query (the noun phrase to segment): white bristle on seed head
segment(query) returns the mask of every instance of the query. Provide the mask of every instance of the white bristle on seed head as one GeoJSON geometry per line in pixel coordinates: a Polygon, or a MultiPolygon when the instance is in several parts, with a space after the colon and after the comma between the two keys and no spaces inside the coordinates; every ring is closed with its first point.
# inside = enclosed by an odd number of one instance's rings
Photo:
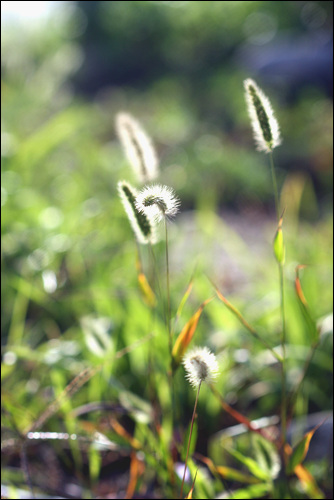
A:
{"type": "Polygon", "coordinates": [[[186,378],[193,387],[197,388],[203,381],[209,384],[213,382],[217,376],[219,372],[218,361],[217,363],[216,356],[206,347],[195,347],[184,356],[182,362],[186,372],[186,378]]]}
{"type": "Polygon", "coordinates": [[[249,78],[244,81],[245,93],[248,111],[251,121],[254,137],[258,150],[268,153],[281,144],[281,140],[279,126],[274,114],[271,104],[268,98],[252,79],[249,78]]]}
{"type": "Polygon", "coordinates": [[[158,222],[164,219],[169,219],[175,216],[179,210],[180,202],[171,187],[155,184],[157,185],[148,186],[142,189],[139,193],[136,199],[136,206],[139,211],[158,222]]]}

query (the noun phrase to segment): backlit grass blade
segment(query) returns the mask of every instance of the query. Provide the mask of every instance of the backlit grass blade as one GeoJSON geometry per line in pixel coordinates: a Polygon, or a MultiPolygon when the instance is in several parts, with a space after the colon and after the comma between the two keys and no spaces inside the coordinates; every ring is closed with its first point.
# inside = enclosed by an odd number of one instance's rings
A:
{"type": "Polygon", "coordinates": [[[295,467],[294,472],[302,484],[304,489],[309,497],[309,498],[314,499],[324,499],[326,498],[323,492],[319,488],[313,476],[303,465],[300,464],[295,467]]]}
{"type": "Polygon", "coordinates": [[[238,319],[241,323],[249,332],[253,337],[263,344],[266,348],[270,350],[273,355],[277,360],[281,362],[282,360],[281,356],[267,343],[267,341],[262,338],[250,324],[246,321],[242,315],[237,309],[237,308],[230,303],[223,295],[218,289],[219,288],[215,287],[216,292],[218,297],[226,306],[238,319]]]}
{"type": "MultiPolygon", "coordinates": [[[[59,395],[58,397],[51,402],[38,418],[24,433],[25,436],[30,432],[37,430],[59,410],[64,400],[70,398],[93,376],[100,371],[104,364],[104,363],[92,368],[88,367],[78,374],[66,387],[59,395]]],[[[148,335],[133,344],[126,347],[119,351],[115,355],[115,360],[120,358],[134,349],[138,346],[152,337],[152,335],[148,335]]]]}
{"type": "Polygon", "coordinates": [[[251,474],[252,474],[261,481],[265,481],[270,480],[270,475],[267,471],[262,469],[257,462],[257,461],[250,457],[245,456],[240,452],[236,450],[229,447],[225,447],[224,449],[247,468],[251,474]]]}
{"type": "Polygon", "coordinates": [[[137,450],[143,449],[141,443],[128,432],[115,418],[110,415],[108,419],[108,421],[111,427],[115,433],[121,437],[127,442],[128,442],[131,447],[137,450]]]}
{"type": "Polygon", "coordinates": [[[300,306],[303,315],[310,331],[312,340],[312,343],[316,343],[319,338],[319,333],[316,324],[315,320],[313,319],[311,315],[309,306],[302,289],[299,273],[300,269],[307,267],[303,265],[298,265],[296,268],[295,289],[300,306]]]}
{"type": "Polygon", "coordinates": [[[192,485],[192,486],[188,494],[185,498],[186,499],[192,499],[192,495],[194,488],[195,483],[197,475],[197,471],[199,470],[196,470],[196,471],[192,485]]]}
{"type": "Polygon", "coordinates": [[[149,307],[153,309],[156,306],[157,302],[156,297],[152,289],[149,284],[147,279],[144,273],[139,271],[138,276],[138,282],[143,298],[145,302],[149,307]]]}
{"type": "Polygon", "coordinates": [[[183,308],[191,292],[193,285],[193,277],[190,281],[185,293],[183,296],[176,313],[175,322],[176,323],[181,315],[182,313],[183,308]]]}
{"type": "Polygon", "coordinates": [[[285,260],[285,248],[283,238],[283,233],[282,229],[283,217],[284,211],[283,213],[279,220],[277,230],[274,239],[273,244],[274,252],[277,262],[281,265],[283,265],[285,260]]]}
{"type": "Polygon", "coordinates": [[[172,353],[173,363],[177,366],[180,362],[188,347],[192,339],[195,332],[201,315],[204,308],[213,298],[213,296],[202,303],[200,307],[183,328],[176,341],[173,348],[172,353]]]}
{"type": "Polygon", "coordinates": [[[323,421],[309,431],[304,436],[294,448],[288,462],[287,471],[289,474],[293,472],[296,467],[303,462],[308,452],[311,439],[316,431],[323,423],[323,421]]]}
{"type": "Polygon", "coordinates": [[[55,413],[56,413],[61,406],[64,400],[69,398],[79,390],[101,367],[101,365],[93,368],[86,368],[75,377],[67,386],[57,398],[53,401],[33,424],[26,430],[25,435],[38,429],[55,413]]]}
{"type": "Polygon", "coordinates": [[[126,492],[125,497],[125,498],[130,499],[132,498],[135,492],[135,491],[139,476],[143,473],[144,469],[144,465],[142,461],[138,459],[137,454],[134,450],[131,454],[130,470],[129,475],[129,481],[126,492]]]}
{"type": "MultiPolygon", "coordinates": [[[[323,493],[319,488],[313,476],[301,463],[295,466],[293,472],[298,478],[309,498],[316,499],[323,499],[326,497],[323,493]]],[[[288,457],[292,455],[293,451],[292,447],[287,442],[284,447],[284,451],[286,456],[288,457]]]]}
{"type": "Polygon", "coordinates": [[[252,484],[256,484],[262,481],[254,476],[251,476],[231,467],[223,466],[216,466],[210,458],[197,454],[196,453],[196,458],[200,459],[204,463],[207,465],[211,473],[215,475],[218,475],[227,480],[240,482],[241,483],[252,484]]]}
{"type": "Polygon", "coordinates": [[[264,429],[259,428],[254,425],[249,419],[240,413],[225,402],[221,396],[216,388],[211,384],[210,387],[212,391],[219,401],[222,408],[225,411],[231,416],[239,423],[242,424],[251,431],[257,433],[261,435],[266,439],[273,441],[271,437],[265,433],[264,429]]]}

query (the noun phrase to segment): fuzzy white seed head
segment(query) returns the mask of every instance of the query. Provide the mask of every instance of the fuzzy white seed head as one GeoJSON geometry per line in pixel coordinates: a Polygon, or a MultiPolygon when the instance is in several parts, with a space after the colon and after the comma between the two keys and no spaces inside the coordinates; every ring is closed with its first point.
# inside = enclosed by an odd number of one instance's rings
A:
{"type": "Polygon", "coordinates": [[[183,363],[186,373],[186,378],[193,387],[196,388],[203,382],[210,383],[214,381],[219,372],[218,363],[214,354],[206,347],[195,347],[183,357],[182,363],[183,363]]]}
{"type": "Polygon", "coordinates": [[[125,181],[119,181],[118,186],[118,191],[126,213],[130,222],[132,228],[139,243],[144,244],[152,243],[153,244],[157,242],[156,234],[155,221],[147,216],[147,215],[138,211],[135,204],[137,194],[137,190],[125,181]]]}
{"type": "Polygon", "coordinates": [[[144,188],[140,191],[136,199],[136,207],[138,211],[147,215],[151,219],[153,219],[158,222],[164,219],[169,219],[175,216],[179,210],[180,202],[171,187],[159,185],[152,185],[144,188]]]}
{"type": "Polygon", "coordinates": [[[246,79],[244,83],[247,106],[252,125],[255,142],[259,151],[271,152],[274,148],[281,144],[281,140],[279,126],[274,114],[269,100],[267,97],[252,79],[246,79]]]}
{"type": "Polygon", "coordinates": [[[125,154],[135,173],[140,183],[144,183],[149,182],[157,178],[159,172],[158,169],[158,160],[152,141],[137,120],[127,113],[123,112],[117,114],[116,119],[116,131],[124,149],[125,154]]]}

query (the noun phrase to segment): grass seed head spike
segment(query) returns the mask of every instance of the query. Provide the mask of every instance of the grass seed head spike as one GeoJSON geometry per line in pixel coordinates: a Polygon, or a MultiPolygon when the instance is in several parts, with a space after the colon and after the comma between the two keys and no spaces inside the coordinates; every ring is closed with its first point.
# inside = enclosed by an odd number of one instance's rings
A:
{"type": "Polygon", "coordinates": [[[127,113],[123,112],[117,114],[116,119],[116,131],[124,149],[125,154],[135,173],[140,183],[144,183],[152,181],[157,178],[159,173],[157,156],[153,144],[151,140],[137,120],[127,113]]]}
{"type": "Polygon", "coordinates": [[[258,151],[264,151],[268,153],[281,144],[281,140],[279,126],[274,114],[269,100],[262,91],[252,79],[247,79],[244,81],[244,85],[246,92],[246,100],[253,130],[255,142],[256,142],[258,151]]]}
{"type": "Polygon", "coordinates": [[[118,191],[122,201],[125,210],[130,222],[132,228],[139,243],[144,244],[152,243],[153,244],[157,242],[155,227],[155,221],[146,214],[137,210],[135,201],[137,194],[137,190],[125,181],[119,181],[118,186],[118,191]]]}
{"type": "Polygon", "coordinates": [[[155,184],[157,185],[148,186],[142,189],[139,193],[136,199],[136,207],[139,212],[147,215],[151,220],[151,218],[158,222],[164,219],[170,219],[176,215],[179,210],[180,202],[171,187],[155,184]]]}
{"type": "Polygon", "coordinates": [[[206,347],[195,347],[185,355],[182,362],[186,372],[186,378],[193,387],[197,388],[203,381],[209,384],[213,382],[219,373],[218,363],[214,354],[206,347]]]}

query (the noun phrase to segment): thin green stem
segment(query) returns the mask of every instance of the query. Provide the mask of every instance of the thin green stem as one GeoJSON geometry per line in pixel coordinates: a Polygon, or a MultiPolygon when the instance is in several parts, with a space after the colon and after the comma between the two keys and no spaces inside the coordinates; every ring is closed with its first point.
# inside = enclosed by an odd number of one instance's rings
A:
{"type": "Polygon", "coordinates": [[[281,414],[282,437],[284,446],[286,440],[287,418],[287,408],[286,385],[286,327],[285,312],[284,289],[284,273],[283,264],[279,263],[279,268],[280,294],[280,305],[281,311],[282,329],[281,338],[282,354],[281,369],[282,391],[281,414]]]}
{"type": "Polygon", "coordinates": [[[158,268],[157,262],[153,246],[150,242],[149,246],[153,263],[153,276],[152,280],[154,291],[159,295],[161,302],[163,299],[160,284],[158,268]],[[157,288],[157,291],[154,289],[157,288]]]}
{"type": "Polygon", "coordinates": [[[272,179],[274,192],[277,221],[279,221],[280,217],[280,212],[279,197],[277,183],[276,175],[273,158],[273,154],[272,151],[269,155],[270,159],[270,163],[272,179]]]}
{"type": "Polygon", "coordinates": [[[169,348],[170,358],[171,360],[172,352],[172,348],[171,327],[171,316],[170,295],[170,287],[169,266],[168,241],[167,220],[165,218],[165,230],[166,260],[166,274],[167,296],[167,313],[166,317],[168,334],[169,340],[169,348]]]}
{"type": "MultiPolygon", "coordinates": [[[[284,271],[283,262],[278,262],[279,277],[280,299],[281,325],[281,346],[282,350],[281,369],[281,387],[282,391],[281,402],[281,422],[283,451],[286,440],[287,416],[286,378],[286,327],[285,312],[284,289],[284,271]]],[[[270,154],[270,163],[275,200],[276,214],[278,223],[280,220],[280,214],[279,195],[272,151],[270,154]]]]}
{"type": "Polygon", "coordinates": [[[187,468],[187,464],[189,453],[190,446],[193,428],[194,421],[195,419],[197,406],[200,389],[201,385],[201,381],[200,383],[197,392],[194,407],[191,424],[188,442],[186,455],[185,464],[182,482],[180,496],[181,499],[182,497],[185,478],[187,468]]]}
{"type": "Polygon", "coordinates": [[[172,422],[172,434],[174,437],[175,417],[175,401],[174,378],[174,372],[172,354],[172,342],[171,319],[171,315],[170,292],[170,281],[169,262],[168,243],[168,239],[167,220],[165,217],[165,229],[166,261],[166,277],[167,299],[167,304],[166,319],[168,335],[169,354],[170,366],[168,370],[168,376],[171,398],[172,422]]]}

